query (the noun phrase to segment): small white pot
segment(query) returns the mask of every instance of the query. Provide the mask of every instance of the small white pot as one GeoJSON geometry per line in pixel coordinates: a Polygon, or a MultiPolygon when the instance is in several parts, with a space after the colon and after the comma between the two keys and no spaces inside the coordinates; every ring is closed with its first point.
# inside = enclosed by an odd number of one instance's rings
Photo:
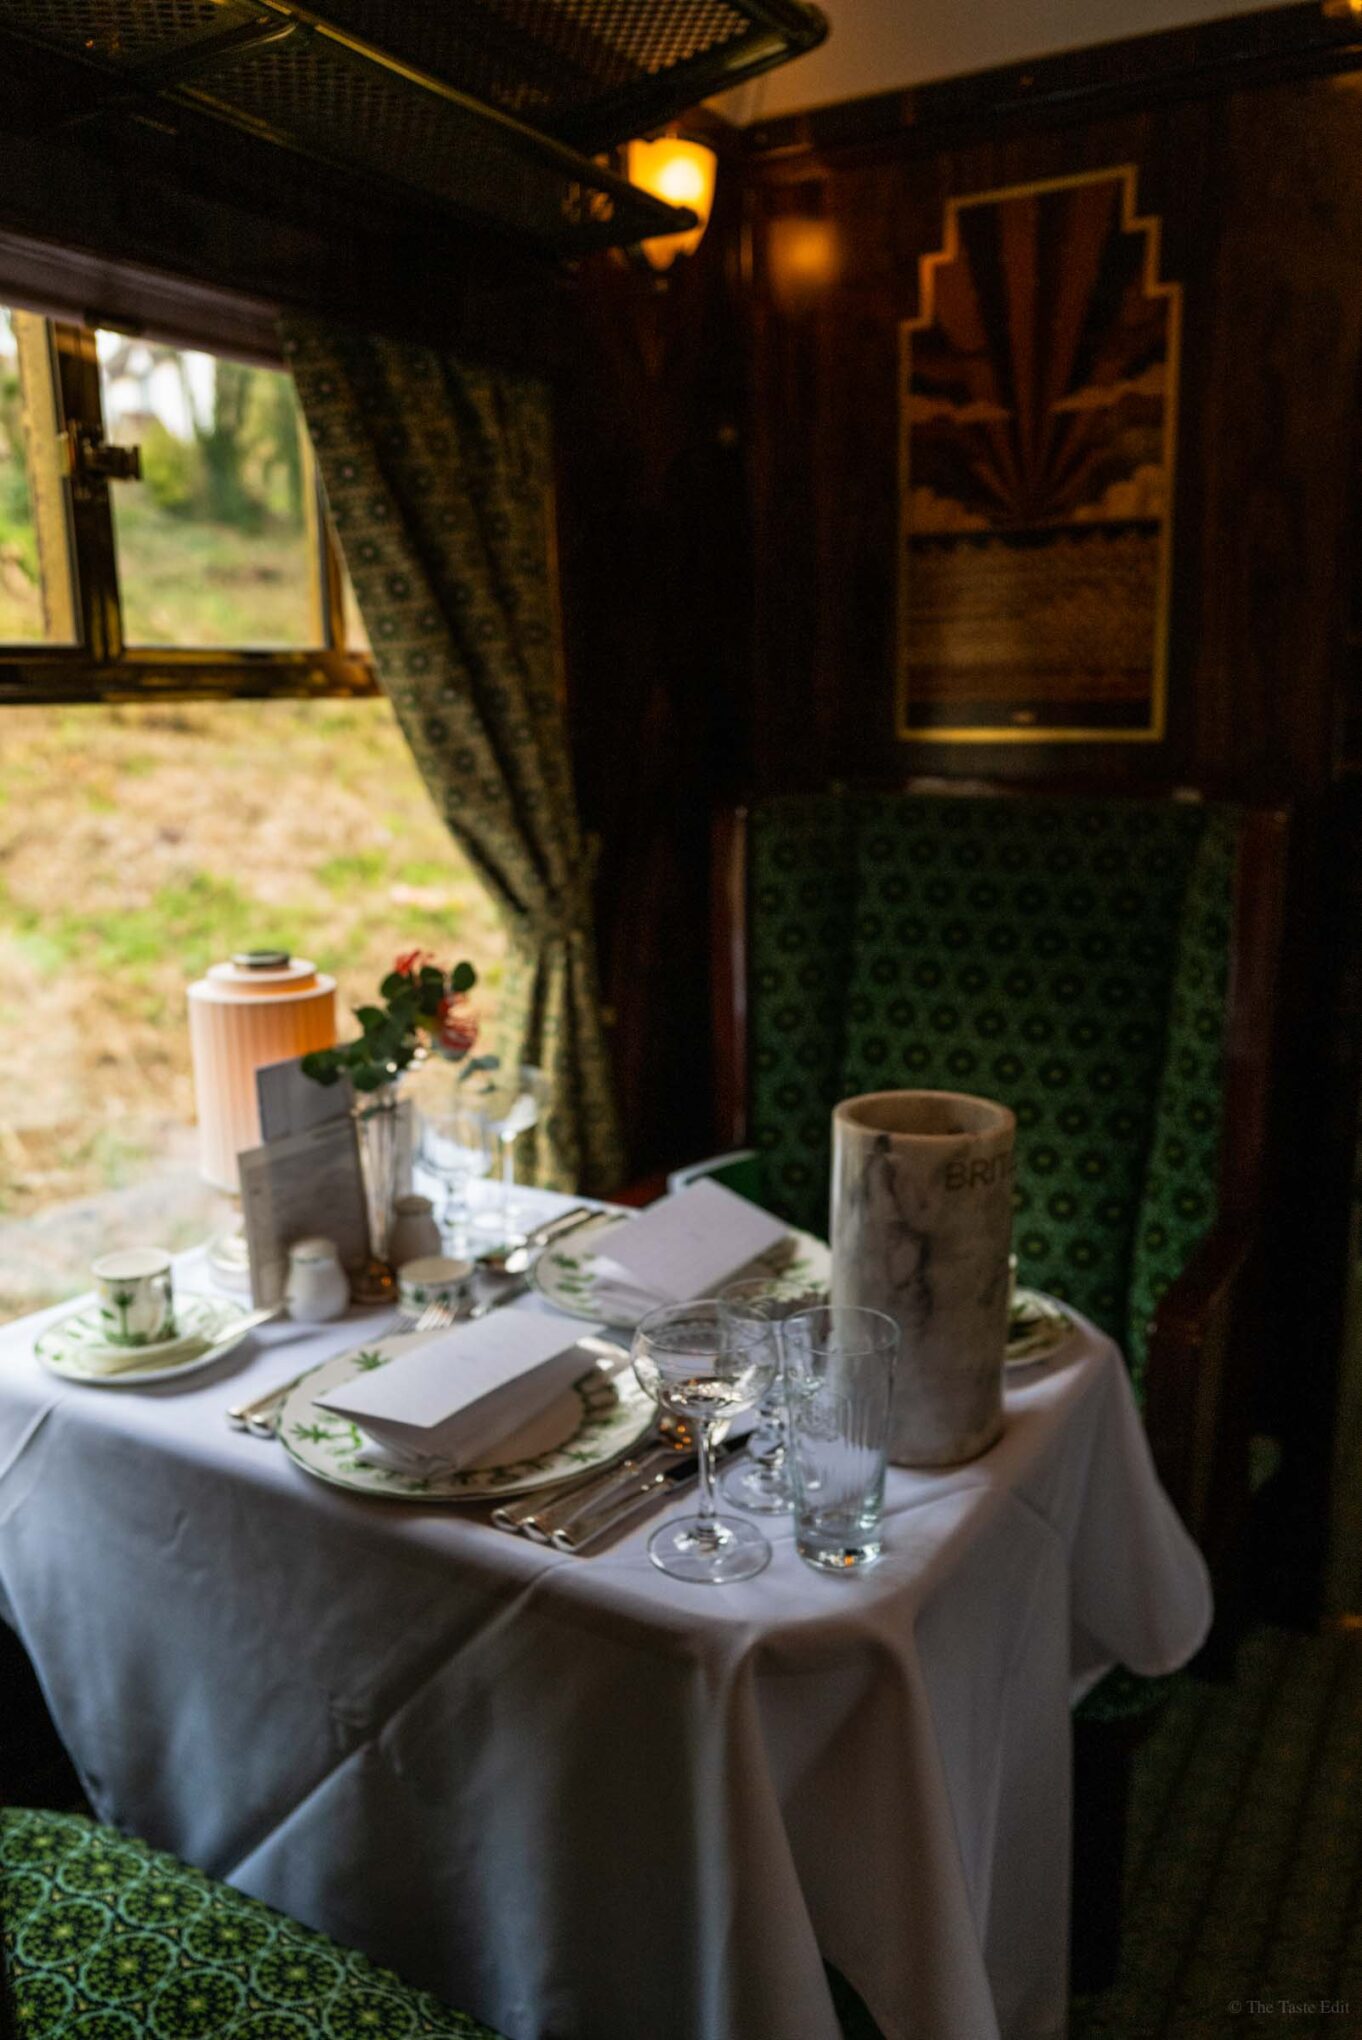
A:
{"type": "Polygon", "coordinates": [[[290,1317],[302,1323],[328,1322],[343,1315],[350,1303],[350,1286],[346,1273],[340,1264],[336,1245],[329,1239],[314,1237],[295,1242],[290,1248],[285,1296],[290,1317]]]}

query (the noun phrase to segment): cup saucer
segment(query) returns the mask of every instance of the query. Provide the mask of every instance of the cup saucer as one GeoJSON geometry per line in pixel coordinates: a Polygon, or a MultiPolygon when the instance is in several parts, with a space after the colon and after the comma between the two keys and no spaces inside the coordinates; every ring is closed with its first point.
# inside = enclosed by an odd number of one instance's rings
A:
{"type": "Polygon", "coordinates": [[[98,1305],[87,1302],[76,1307],[39,1335],[34,1350],[44,1365],[66,1378],[111,1386],[144,1383],[174,1375],[224,1356],[230,1349],[232,1326],[250,1314],[245,1304],[211,1296],[180,1296],[176,1304],[178,1330],[175,1338],[136,1348],[113,1345],[104,1338],[98,1305]]]}

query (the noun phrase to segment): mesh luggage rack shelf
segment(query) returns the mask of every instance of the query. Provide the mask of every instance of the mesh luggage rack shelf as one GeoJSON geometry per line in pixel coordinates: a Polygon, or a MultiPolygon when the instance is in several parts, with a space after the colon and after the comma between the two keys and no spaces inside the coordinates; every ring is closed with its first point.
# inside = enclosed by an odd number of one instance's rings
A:
{"type": "Polygon", "coordinates": [[[705,96],[814,47],[827,34],[825,18],[803,0],[413,0],[329,0],[307,7],[288,0],[0,0],[0,29],[79,61],[95,83],[94,117],[120,118],[168,100],[187,105],[274,144],[405,190],[456,214],[569,254],[633,241],[690,224],[690,216],[637,191],[591,156],[659,125],[705,96]]]}

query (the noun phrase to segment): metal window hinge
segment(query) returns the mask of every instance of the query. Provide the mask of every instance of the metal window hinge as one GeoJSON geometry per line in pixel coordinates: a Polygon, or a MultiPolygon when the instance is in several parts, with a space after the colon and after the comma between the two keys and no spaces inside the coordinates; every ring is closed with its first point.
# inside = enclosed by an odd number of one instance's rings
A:
{"type": "Polygon", "coordinates": [[[78,484],[141,479],[141,450],[139,446],[114,445],[106,442],[100,427],[73,422],[67,425],[63,441],[64,451],[63,465],[66,473],[78,484]]]}

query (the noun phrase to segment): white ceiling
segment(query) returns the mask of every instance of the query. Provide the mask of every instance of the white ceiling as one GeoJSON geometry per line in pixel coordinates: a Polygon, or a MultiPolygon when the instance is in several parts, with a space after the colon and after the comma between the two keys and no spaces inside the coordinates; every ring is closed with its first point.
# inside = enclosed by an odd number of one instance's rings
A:
{"type": "Polygon", "coordinates": [[[1211,19],[1263,10],[1277,0],[1249,0],[1237,7],[1210,0],[818,0],[832,23],[829,38],[820,48],[715,101],[729,118],[742,124],[878,92],[1211,19]]]}

